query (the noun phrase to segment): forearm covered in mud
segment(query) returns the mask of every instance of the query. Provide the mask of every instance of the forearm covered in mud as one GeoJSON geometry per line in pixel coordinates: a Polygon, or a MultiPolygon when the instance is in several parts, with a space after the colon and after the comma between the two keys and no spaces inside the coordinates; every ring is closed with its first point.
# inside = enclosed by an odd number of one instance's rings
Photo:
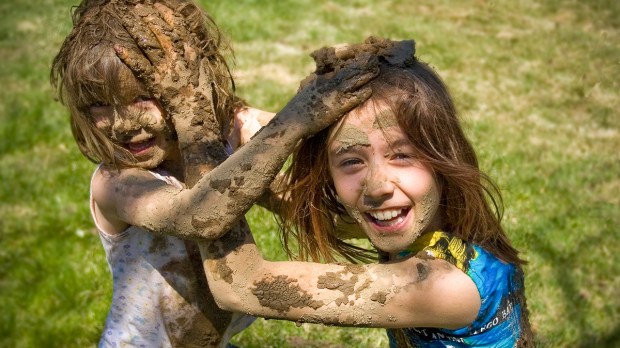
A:
{"type": "MultiPolygon", "coordinates": [[[[211,239],[218,238],[234,225],[241,217],[264,193],[299,140],[312,135],[328,126],[348,111],[364,102],[370,95],[370,91],[362,86],[377,75],[377,61],[362,60],[357,64],[347,67],[332,77],[320,76],[302,90],[264,127],[246,144],[222,163],[198,181],[182,205],[190,209],[179,217],[182,231],[190,238],[202,238],[211,239]]],[[[194,127],[202,127],[198,124],[194,127]]]]}
{"type": "Polygon", "coordinates": [[[219,240],[201,245],[203,264],[207,275],[209,286],[218,305],[225,310],[245,313],[260,317],[330,325],[368,327],[404,327],[410,323],[408,290],[417,269],[433,269],[419,261],[421,265],[416,268],[415,264],[405,267],[379,264],[367,265],[322,264],[306,262],[292,262],[287,261],[275,262],[264,260],[249,234],[247,226],[241,225],[219,240]]]}
{"type": "Polygon", "coordinates": [[[243,215],[266,191],[300,138],[307,133],[306,129],[291,122],[282,122],[280,118],[276,118],[255,135],[253,139],[214,169],[208,172],[190,189],[183,195],[181,204],[184,214],[179,214],[176,222],[177,230],[187,238],[215,239],[225,233],[237,223],[243,215]]]}

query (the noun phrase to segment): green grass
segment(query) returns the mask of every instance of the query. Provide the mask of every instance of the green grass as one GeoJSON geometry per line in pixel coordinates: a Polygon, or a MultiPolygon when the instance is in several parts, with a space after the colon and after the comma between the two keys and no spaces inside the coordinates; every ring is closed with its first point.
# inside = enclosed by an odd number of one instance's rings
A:
{"type": "MultiPolygon", "coordinates": [[[[419,58],[431,63],[449,84],[483,166],[503,188],[506,207],[505,225],[514,242],[528,260],[526,284],[531,318],[541,347],[616,347],[620,341],[620,232],[620,84],[620,3],[616,1],[517,1],[507,0],[485,1],[375,1],[367,0],[209,1],[202,2],[231,39],[238,60],[234,71],[241,95],[258,107],[277,112],[294,93],[300,80],[313,69],[309,52],[322,46],[345,42],[360,42],[368,35],[416,39],[419,58]]],[[[65,110],[54,99],[48,80],[50,62],[70,28],[70,6],[76,4],[70,0],[0,1],[0,201],[0,347],[92,347],[98,339],[110,301],[111,278],[88,212],[88,183],[94,165],[83,159],[72,139],[65,110]]],[[[386,347],[387,341],[381,330],[326,327],[260,319],[234,340],[243,347],[386,347]]],[[[253,209],[248,216],[261,248],[270,259],[284,259],[272,217],[261,209],[253,209]]]]}

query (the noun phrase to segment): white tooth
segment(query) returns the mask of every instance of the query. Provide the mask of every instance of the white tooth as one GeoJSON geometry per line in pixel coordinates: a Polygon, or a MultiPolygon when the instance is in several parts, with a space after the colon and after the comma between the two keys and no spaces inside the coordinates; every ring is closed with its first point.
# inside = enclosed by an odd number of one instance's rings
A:
{"type": "Polygon", "coordinates": [[[390,220],[394,218],[400,214],[401,210],[387,210],[385,211],[380,211],[370,212],[370,215],[375,219],[384,221],[386,220],[390,220]]]}

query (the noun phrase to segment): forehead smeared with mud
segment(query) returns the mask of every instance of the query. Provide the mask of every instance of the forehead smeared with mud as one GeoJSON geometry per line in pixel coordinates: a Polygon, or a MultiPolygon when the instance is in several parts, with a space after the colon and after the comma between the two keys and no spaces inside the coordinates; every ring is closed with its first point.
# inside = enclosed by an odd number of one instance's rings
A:
{"type": "Polygon", "coordinates": [[[373,129],[383,129],[393,127],[399,127],[398,121],[396,116],[392,110],[387,109],[379,112],[375,115],[375,119],[373,123],[373,129]]]}
{"type": "Polygon", "coordinates": [[[340,126],[333,127],[330,133],[328,142],[333,153],[337,155],[342,153],[355,146],[369,146],[371,145],[368,133],[374,130],[387,130],[388,128],[399,127],[398,120],[392,109],[385,105],[379,105],[372,103],[367,103],[353,112],[343,119],[340,126]],[[355,118],[358,122],[350,122],[355,118]],[[334,141],[337,147],[333,147],[334,141]]]}
{"type": "Polygon", "coordinates": [[[344,123],[338,130],[333,139],[333,141],[338,141],[338,147],[335,152],[339,154],[345,151],[354,146],[371,146],[370,141],[368,136],[366,132],[365,132],[357,126],[348,123],[344,123]]]}

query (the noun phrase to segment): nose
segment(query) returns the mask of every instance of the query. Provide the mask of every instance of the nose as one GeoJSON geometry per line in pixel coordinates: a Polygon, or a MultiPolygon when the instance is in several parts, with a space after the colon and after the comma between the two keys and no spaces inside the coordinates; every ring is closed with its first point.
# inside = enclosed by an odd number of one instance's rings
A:
{"type": "Polygon", "coordinates": [[[114,139],[123,141],[122,140],[127,137],[131,137],[132,133],[133,133],[141,128],[140,124],[137,120],[136,115],[132,115],[128,110],[119,110],[115,108],[114,112],[114,116],[112,128],[112,135],[114,139]]]}
{"type": "Polygon", "coordinates": [[[388,199],[393,195],[395,187],[394,184],[386,170],[380,165],[375,164],[370,166],[365,181],[365,185],[363,193],[364,199],[364,204],[373,207],[379,206],[383,202],[388,199]]]}

